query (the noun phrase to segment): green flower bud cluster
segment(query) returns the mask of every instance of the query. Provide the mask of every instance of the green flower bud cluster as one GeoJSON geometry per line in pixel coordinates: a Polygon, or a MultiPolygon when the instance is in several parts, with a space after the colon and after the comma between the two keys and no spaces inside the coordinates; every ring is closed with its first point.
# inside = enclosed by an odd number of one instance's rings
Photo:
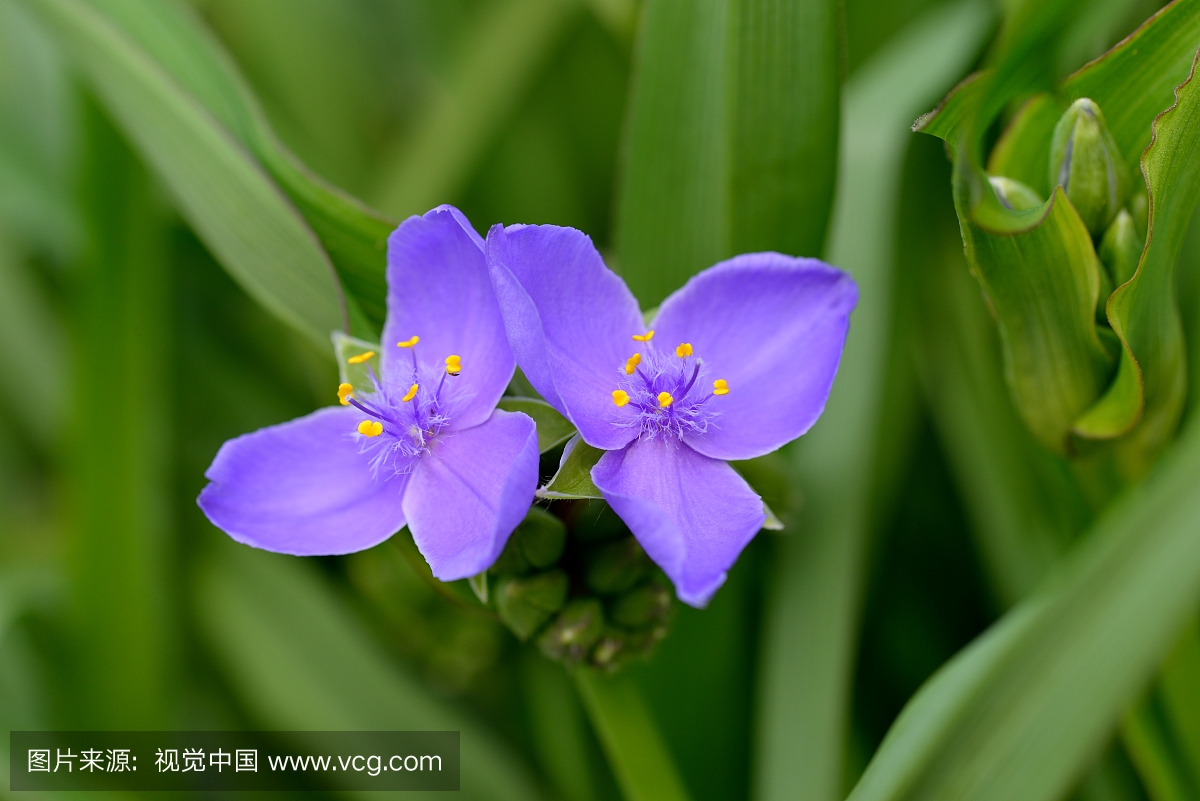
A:
{"type": "Polygon", "coordinates": [[[521,525],[515,530],[500,557],[488,572],[491,589],[488,600],[508,628],[522,641],[534,640],[547,657],[573,665],[585,663],[610,671],[650,651],[666,634],[672,603],[667,583],[629,532],[611,526],[575,525],[569,537],[565,521],[539,507],[533,507],[521,525]]]}

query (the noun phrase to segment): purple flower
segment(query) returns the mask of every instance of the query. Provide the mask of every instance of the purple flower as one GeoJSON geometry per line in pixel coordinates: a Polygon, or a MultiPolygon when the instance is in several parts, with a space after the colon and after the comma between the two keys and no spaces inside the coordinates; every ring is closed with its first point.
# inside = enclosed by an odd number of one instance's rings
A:
{"type": "Polygon", "coordinates": [[[515,368],[488,274],[482,240],[458,210],[445,205],[400,225],[388,240],[388,309],[380,355],[364,359],[382,361],[382,377],[370,372],[373,386],[364,391],[344,383],[337,392],[342,404],[231,440],[223,445],[205,476],[210,480],[197,501],[210,520],[235,540],[267,550],[297,555],[342,554],[372,547],[406,525],[438,579],[453,580],[477,574],[492,564],[533,500],[539,459],[535,424],[528,416],[494,409],[515,368]]]}
{"type": "Polygon", "coordinates": [[[594,483],[654,561],[670,576],[682,601],[702,607],[725,580],[726,572],[766,520],[762,501],[724,460],[753,458],[770,452],[805,433],[821,414],[837,370],[858,288],[848,275],[817,260],[766,253],[741,255],[701,272],[663,303],[651,325],[645,325],[637,303],[623,281],[606,267],[587,236],[573,229],[548,226],[494,226],[487,238],[487,255],[493,283],[516,360],[536,390],[577,427],[584,442],[607,451],[590,471],[594,483]]]}

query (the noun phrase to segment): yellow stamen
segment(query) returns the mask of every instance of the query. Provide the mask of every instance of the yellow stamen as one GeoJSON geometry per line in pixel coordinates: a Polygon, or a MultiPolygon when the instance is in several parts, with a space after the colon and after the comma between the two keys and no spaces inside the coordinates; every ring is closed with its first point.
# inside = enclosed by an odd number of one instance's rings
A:
{"type": "Polygon", "coordinates": [[[418,391],[419,385],[415,382],[409,389],[402,399],[403,402],[409,402],[414,398],[418,391]]]}
{"type": "Polygon", "coordinates": [[[647,342],[651,340],[655,334],[655,330],[649,330],[646,334],[642,335],[632,335],[632,339],[636,341],[643,342],[647,342]]]}
{"type": "Polygon", "coordinates": [[[348,358],[347,360],[348,364],[356,365],[364,362],[376,355],[374,351],[367,351],[367,352],[354,356],[348,358]]]}
{"type": "Polygon", "coordinates": [[[681,343],[675,350],[677,357],[684,358],[693,354],[693,346],[689,343],[681,343]]]}
{"type": "Polygon", "coordinates": [[[451,355],[445,358],[446,372],[451,375],[456,376],[462,371],[461,357],[457,355],[451,355]]]}
{"type": "Polygon", "coordinates": [[[383,427],[381,423],[377,421],[367,420],[363,420],[358,426],[358,432],[363,435],[369,437],[374,437],[379,435],[383,432],[383,427]]]}
{"type": "Polygon", "coordinates": [[[631,375],[635,370],[641,361],[641,357],[640,353],[634,353],[627,361],[625,367],[625,371],[627,375],[631,375]]]}
{"type": "Polygon", "coordinates": [[[629,401],[629,396],[627,392],[618,389],[613,391],[612,394],[613,401],[616,406],[621,407],[625,406],[629,401]]]}
{"type": "Polygon", "coordinates": [[[660,407],[665,409],[671,405],[673,401],[673,398],[670,393],[664,391],[659,393],[657,397],[660,407]]]}
{"type": "Polygon", "coordinates": [[[349,405],[348,398],[353,395],[353,386],[349,383],[341,383],[338,388],[337,393],[341,405],[349,405]]]}
{"type": "Polygon", "coordinates": [[[713,394],[719,396],[727,395],[729,392],[728,382],[724,379],[719,379],[713,382],[713,394]]]}
{"type": "Polygon", "coordinates": [[[410,339],[403,341],[397,343],[397,346],[403,348],[412,348],[420,341],[420,337],[414,334],[410,339]]]}

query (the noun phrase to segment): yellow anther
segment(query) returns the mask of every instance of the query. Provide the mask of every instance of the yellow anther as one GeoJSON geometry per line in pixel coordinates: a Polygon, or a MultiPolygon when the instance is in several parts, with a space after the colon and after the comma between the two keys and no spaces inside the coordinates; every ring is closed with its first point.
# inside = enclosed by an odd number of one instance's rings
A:
{"type": "Polygon", "coordinates": [[[646,334],[642,335],[632,335],[632,339],[636,341],[643,342],[647,342],[651,340],[655,334],[655,330],[649,330],[646,334]]]}
{"type": "Polygon", "coordinates": [[[376,355],[374,351],[367,351],[367,352],[347,358],[347,363],[355,365],[360,364],[366,361],[376,355]]]}
{"type": "Polygon", "coordinates": [[[727,381],[724,379],[717,379],[713,385],[713,395],[722,396],[729,393],[729,389],[727,381]]]}
{"type": "Polygon", "coordinates": [[[412,348],[420,341],[420,337],[414,334],[410,339],[402,341],[397,343],[397,346],[403,348],[412,348]]]}
{"type": "Polygon", "coordinates": [[[418,391],[419,385],[415,382],[409,389],[402,399],[403,402],[408,402],[412,400],[416,395],[418,391]]]}
{"type": "Polygon", "coordinates": [[[446,372],[451,375],[458,376],[462,369],[461,357],[457,355],[451,355],[445,358],[446,372]]]}
{"type": "Polygon", "coordinates": [[[634,353],[627,361],[625,367],[625,371],[627,375],[631,375],[635,370],[641,361],[641,357],[640,353],[634,353]]]}
{"type": "Polygon", "coordinates": [[[349,383],[341,383],[338,388],[337,393],[341,405],[349,405],[348,398],[352,396],[353,392],[353,386],[349,383]]]}
{"type": "Polygon", "coordinates": [[[681,358],[685,358],[693,354],[693,348],[691,344],[685,342],[678,345],[675,351],[677,356],[681,358]]]}
{"type": "Polygon", "coordinates": [[[377,421],[368,420],[364,420],[359,423],[357,431],[361,434],[368,437],[374,437],[379,435],[383,432],[383,427],[381,423],[377,421]]]}
{"type": "Polygon", "coordinates": [[[671,405],[673,401],[673,398],[670,393],[663,391],[657,397],[660,407],[665,409],[671,405]]]}
{"type": "Polygon", "coordinates": [[[621,407],[625,406],[629,401],[629,395],[625,390],[613,390],[612,395],[613,401],[616,406],[621,407]]]}

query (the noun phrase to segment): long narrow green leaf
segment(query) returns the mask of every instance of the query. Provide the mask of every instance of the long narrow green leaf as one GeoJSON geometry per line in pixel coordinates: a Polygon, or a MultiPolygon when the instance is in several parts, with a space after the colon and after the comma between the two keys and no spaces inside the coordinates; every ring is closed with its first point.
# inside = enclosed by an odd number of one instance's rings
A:
{"type": "Polygon", "coordinates": [[[838,61],[836,4],[827,0],[651,0],[646,8],[639,45],[617,222],[620,264],[628,282],[645,307],[653,306],[699,270],[738,251],[770,249],[802,256],[818,253],[824,240],[834,186],[838,129],[838,61]]]}
{"type": "Polygon", "coordinates": [[[777,579],[766,609],[758,734],[757,798],[829,800],[840,796],[848,698],[866,540],[872,524],[871,479],[885,392],[882,380],[890,341],[892,240],[899,167],[910,121],[924,102],[963,73],[976,53],[991,19],[988,7],[983,3],[965,2],[942,8],[920,19],[863,67],[847,86],[842,175],[831,250],[833,262],[850,270],[860,285],[860,304],[854,315],[841,369],[825,414],[798,448],[798,471],[806,500],[800,535],[781,540],[777,579]]]}
{"type": "Polygon", "coordinates": [[[387,237],[395,223],[317,177],[294,157],[273,132],[258,101],[228,54],[189,8],[177,0],[90,0],[227,128],[238,139],[251,150],[287,194],[320,239],[351,296],[351,322],[357,335],[374,338],[385,317],[384,251],[387,237]],[[354,319],[355,305],[366,315],[368,325],[354,319]]]}
{"type": "Polygon", "coordinates": [[[149,729],[164,723],[163,704],[168,693],[170,645],[165,575],[171,530],[169,466],[172,426],[169,380],[161,367],[169,359],[171,279],[166,216],[149,177],[100,111],[89,103],[84,124],[83,200],[90,242],[76,288],[72,423],[68,485],[74,514],[68,539],[74,656],[72,719],[79,727],[149,729]]]}
{"type": "Polygon", "coordinates": [[[475,722],[441,704],[413,680],[390,664],[356,619],[308,567],[295,558],[272,555],[223,542],[196,580],[196,611],[201,630],[242,701],[257,722],[270,729],[300,731],[345,730],[456,730],[461,732],[463,798],[526,801],[541,797],[520,759],[475,722]]]}
{"type": "Polygon", "coordinates": [[[282,319],[323,346],[331,330],[347,326],[344,302],[333,268],[309,228],[264,173],[198,103],[183,92],[147,55],[95,10],[80,0],[26,0],[51,27],[130,137],[173,194],[182,211],[214,254],[251,295],[282,319]]]}
{"type": "Polygon", "coordinates": [[[1066,568],[930,680],[903,712],[850,798],[856,801],[883,799],[1020,799],[1041,801],[1060,797],[1111,733],[1124,708],[1148,680],[1200,598],[1200,497],[1194,491],[1200,476],[1200,429],[1192,428],[1144,486],[1125,495],[1072,556],[1066,568]]]}

